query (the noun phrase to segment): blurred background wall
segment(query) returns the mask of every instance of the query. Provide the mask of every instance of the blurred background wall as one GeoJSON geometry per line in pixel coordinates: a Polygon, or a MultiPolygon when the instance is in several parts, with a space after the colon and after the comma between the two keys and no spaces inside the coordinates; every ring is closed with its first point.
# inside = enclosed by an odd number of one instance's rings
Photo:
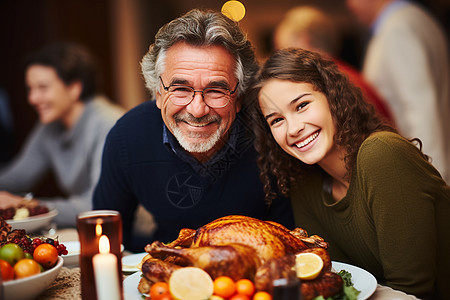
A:
{"type": "MultiPolygon", "coordinates": [[[[55,0],[0,0],[0,36],[1,40],[0,53],[1,62],[0,77],[0,85],[3,86],[9,97],[14,119],[15,149],[19,149],[36,120],[36,114],[27,104],[22,63],[24,58],[28,53],[49,42],[61,40],[69,40],[81,43],[88,47],[97,58],[102,76],[102,89],[109,98],[128,109],[148,99],[140,73],[139,62],[151,43],[157,30],[161,25],[193,8],[207,8],[219,10],[226,0],[55,0]]],[[[346,32],[346,39],[341,58],[358,67],[361,60],[361,51],[365,41],[360,39],[361,34],[347,13],[343,0],[278,0],[274,1],[264,0],[241,0],[246,7],[246,16],[239,24],[246,31],[256,48],[258,57],[262,60],[271,52],[271,34],[276,24],[289,9],[296,5],[307,4],[317,5],[335,14],[341,22],[342,29],[346,32]]],[[[450,32],[450,0],[423,0],[422,3],[428,6],[450,32]]]]}

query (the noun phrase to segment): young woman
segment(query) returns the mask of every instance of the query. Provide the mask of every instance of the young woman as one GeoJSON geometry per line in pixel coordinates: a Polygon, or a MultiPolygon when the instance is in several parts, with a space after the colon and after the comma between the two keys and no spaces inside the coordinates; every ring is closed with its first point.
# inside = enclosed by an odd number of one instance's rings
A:
{"type": "Polygon", "coordinates": [[[421,141],[410,141],[399,135],[396,130],[384,124],[373,112],[373,108],[364,101],[358,88],[354,87],[332,62],[315,53],[300,49],[286,49],[274,53],[264,65],[254,85],[255,115],[256,148],[260,154],[259,163],[267,197],[272,199],[277,191],[291,197],[297,226],[304,228],[311,234],[317,234],[329,242],[329,251],[333,260],[345,262],[359,266],[369,271],[383,284],[419,297],[436,299],[450,295],[449,285],[450,279],[450,190],[436,170],[417,146],[421,141]]]}

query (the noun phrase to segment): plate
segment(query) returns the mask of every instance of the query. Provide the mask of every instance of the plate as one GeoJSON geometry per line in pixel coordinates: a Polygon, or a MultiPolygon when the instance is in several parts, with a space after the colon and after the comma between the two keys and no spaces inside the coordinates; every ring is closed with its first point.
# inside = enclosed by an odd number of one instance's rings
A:
{"type": "MultiPolygon", "coordinates": [[[[357,299],[364,300],[371,296],[375,291],[377,287],[377,282],[375,278],[372,274],[365,270],[355,266],[349,264],[338,262],[332,261],[332,267],[335,272],[338,272],[342,270],[346,270],[352,274],[352,279],[354,286],[357,290],[361,291],[357,299]]],[[[123,282],[124,292],[124,300],[132,300],[139,299],[142,295],[137,289],[141,276],[142,272],[138,271],[127,277],[125,279],[123,282]]]]}
{"type": "Polygon", "coordinates": [[[32,216],[22,220],[7,220],[7,223],[11,225],[13,230],[14,229],[24,229],[27,233],[31,233],[35,232],[40,229],[44,228],[50,224],[50,223],[53,219],[58,213],[56,209],[53,209],[48,212],[43,214],[32,216]]]}
{"type": "Polygon", "coordinates": [[[130,275],[124,279],[123,284],[124,300],[131,300],[142,299],[142,295],[137,288],[142,274],[141,270],[130,275]]]}
{"type": "Polygon", "coordinates": [[[66,248],[68,252],[68,254],[62,256],[64,260],[64,266],[69,267],[79,266],[79,261],[80,245],[79,241],[70,241],[68,242],[62,242],[62,243],[66,248]]]}
{"type": "Polygon", "coordinates": [[[338,272],[342,270],[345,270],[352,274],[352,280],[355,288],[362,292],[358,295],[358,299],[364,300],[371,296],[375,291],[377,287],[377,281],[373,275],[367,271],[363,269],[349,264],[338,262],[332,261],[332,267],[333,271],[338,272]]]}
{"type": "Polygon", "coordinates": [[[143,252],[143,253],[134,254],[125,256],[122,257],[122,271],[125,272],[135,272],[140,271],[140,269],[136,267],[148,253],[147,252],[143,252]]]}
{"type": "MultiPolygon", "coordinates": [[[[61,242],[66,248],[68,250],[68,254],[62,256],[64,260],[64,266],[69,267],[74,267],[79,265],[80,244],[80,242],[78,241],[70,241],[66,242],[61,242]]],[[[124,245],[122,243],[121,248],[122,253],[124,249],[124,245]]]]}
{"type": "Polygon", "coordinates": [[[56,266],[50,269],[36,275],[24,278],[3,282],[3,291],[5,300],[28,300],[35,299],[39,295],[44,292],[56,278],[60,271],[63,264],[63,259],[59,256],[56,266]]]}

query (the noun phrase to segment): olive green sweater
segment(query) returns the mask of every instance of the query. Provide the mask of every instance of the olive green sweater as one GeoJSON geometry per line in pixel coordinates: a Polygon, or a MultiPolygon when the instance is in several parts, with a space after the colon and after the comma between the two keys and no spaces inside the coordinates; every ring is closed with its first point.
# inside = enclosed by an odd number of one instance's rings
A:
{"type": "Polygon", "coordinates": [[[294,210],[296,225],[307,230],[310,235],[315,234],[322,236],[330,244],[329,251],[333,260],[354,264],[371,272],[380,283],[422,298],[432,297],[437,300],[439,294],[448,298],[450,294],[450,187],[446,185],[434,167],[425,160],[416,146],[394,133],[379,132],[366,139],[361,146],[358,153],[357,162],[352,171],[352,175],[347,195],[338,202],[334,202],[330,193],[326,191],[327,174],[319,171],[300,180],[298,186],[292,190],[292,203],[294,210]]]}

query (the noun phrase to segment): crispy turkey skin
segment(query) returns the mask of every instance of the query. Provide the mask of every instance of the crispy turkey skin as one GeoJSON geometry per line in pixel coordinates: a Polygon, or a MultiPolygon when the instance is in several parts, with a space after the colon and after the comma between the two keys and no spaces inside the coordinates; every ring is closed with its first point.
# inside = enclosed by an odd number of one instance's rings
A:
{"type": "Polygon", "coordinates": [[[196,266],[206,271],[213,279],[223,275],[229,276],[234,280],[245,278],[253,280],[257,289],[271,291],[271,279],[269,270],[267,266],[274,260],[279,264],[279,275],[292,271],[292,260],[285,259],[303,251],[315,253],[321,257],[324,262],[324,267],[319,277],[312,281],[302,283],[302,291],[308,296],[334,293],[342,291],[342,281],[330,274],[331,262],[327,251],[328,243],[318,236],[308,236],[306,230],[298,228],[292,231],[278,223],[237,215],[232,215],[217,219],[195,230],[186,228],[181,230],[177,239],[166,245],[158,241],[148,244],[144,249],[153,257],[143,262],[142,269],[144,277],[140,285],[140,291],[145,292],[142,287],[148,287],[153,283],[159,281],[167,281],[173,271],[178,268],[185,266],[196,266]]]}

